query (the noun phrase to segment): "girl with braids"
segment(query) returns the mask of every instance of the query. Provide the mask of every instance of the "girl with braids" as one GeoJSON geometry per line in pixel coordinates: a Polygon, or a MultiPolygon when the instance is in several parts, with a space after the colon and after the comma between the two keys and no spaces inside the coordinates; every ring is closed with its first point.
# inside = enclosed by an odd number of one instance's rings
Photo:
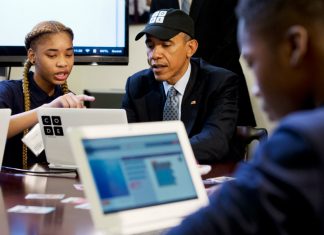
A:
{"type": "Polygon", "coordinates": [[[25,45],[27,52],[27,60],[24,66],[23,80],[12,80],[0,82],[0,108],[9,108],[13,111],[9,126],[8,136],[3,163],[3,165],[13,167],[25,168],[37,162],[46,162],[46,158],[44,152],[37,157],[22,143],[21,138],[28,133],[29,129],[33,127],[38,121],[36,112],[39,107],[68,108],[83,108],[83,101],[93,101],[94,97],[83,95],[76,95],[69,91],[66,81],[72,69],[74,63],[73,42],[73,33],[71,29],[56,21],[46,21],[38,24],[25,36],[25,45]],[[34,73],[29,69],[34,65],[34,73]]]}

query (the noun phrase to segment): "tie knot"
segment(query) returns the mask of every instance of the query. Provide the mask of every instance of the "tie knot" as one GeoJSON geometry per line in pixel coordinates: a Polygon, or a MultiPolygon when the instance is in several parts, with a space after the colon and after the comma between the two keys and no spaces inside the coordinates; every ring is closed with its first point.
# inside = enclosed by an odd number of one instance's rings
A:
{"type": "Polygon", "coordinates": [[[177,90],[173,87],[175,86],[171,86],[168,91],[167,97],[168,96],[169,96],[173,97],[177,95],[177,90]]]}

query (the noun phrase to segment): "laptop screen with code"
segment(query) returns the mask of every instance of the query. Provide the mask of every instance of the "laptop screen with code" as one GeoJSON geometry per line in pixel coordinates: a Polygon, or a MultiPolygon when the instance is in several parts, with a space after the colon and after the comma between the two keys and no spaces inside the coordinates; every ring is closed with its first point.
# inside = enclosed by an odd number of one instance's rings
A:
{"type": "Polygon", "coordinates": [[[102,208],[104,213],[108,213],[168,203],[193,199],[198,197],[179,141],[177,133],[164,133],[147,135],[86,139],[82,140],[89,164],[101,202],[102,208]]]}

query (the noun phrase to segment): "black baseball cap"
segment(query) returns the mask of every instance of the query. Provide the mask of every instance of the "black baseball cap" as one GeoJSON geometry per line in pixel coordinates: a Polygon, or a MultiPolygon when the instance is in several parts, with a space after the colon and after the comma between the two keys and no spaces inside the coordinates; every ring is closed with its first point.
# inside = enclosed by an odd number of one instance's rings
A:
{"type": "Polygon", "coordinates": [[[148,34],[153,36],[161,40],[168,40],[173,37],[177,35],[178,33],[183,32],[194,38],[194,23],[192,18],[187,14],[181,10],[175,9],[169,8],[171,9],[162,9],[157,11],[153,13],[149,21],[145,27],[135,38],[136,41],[140,39],[144,34],[148,34]]]}

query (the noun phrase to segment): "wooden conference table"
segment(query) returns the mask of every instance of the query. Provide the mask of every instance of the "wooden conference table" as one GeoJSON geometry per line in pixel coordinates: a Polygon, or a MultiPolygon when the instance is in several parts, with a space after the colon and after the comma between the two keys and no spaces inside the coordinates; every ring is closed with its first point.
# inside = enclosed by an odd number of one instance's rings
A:
{"type": "MultiPolygon", "coordinates": [[[[81,209],[75,208],[75,204],[69,203],[62,203],[61,200],[45,199],[25,199],[25,195],[33,193],[48,194],[65,194],[64,198],[73,197],[84,197],[84,191],[76,189],[75,184],[80,185],[80,180],[76,174],[72,173],[61,176],[56,175],[46,176],[24,174],[12,171],[2,170],[0,173],[0,234],[6,235],[8,234],[13,235],[20,234],[35,235],[39,234],[44,235],[60,234],[61,235],[83,235],[100,234],[95,229],[88,209],[81,209]],[[55,207],[54,211],[47,214],[33,214],[11,213],[6,210],[17,205],[37,206],[48,207],[55,207]]],[[[233,171],[235,167],[235,163],[215,164],[211,173],[203,178],[213,176],[230,175],[233,171]]],[[[32,169],[40,171],[45,169],[41,166],[35,165],[32,169]]]]}

